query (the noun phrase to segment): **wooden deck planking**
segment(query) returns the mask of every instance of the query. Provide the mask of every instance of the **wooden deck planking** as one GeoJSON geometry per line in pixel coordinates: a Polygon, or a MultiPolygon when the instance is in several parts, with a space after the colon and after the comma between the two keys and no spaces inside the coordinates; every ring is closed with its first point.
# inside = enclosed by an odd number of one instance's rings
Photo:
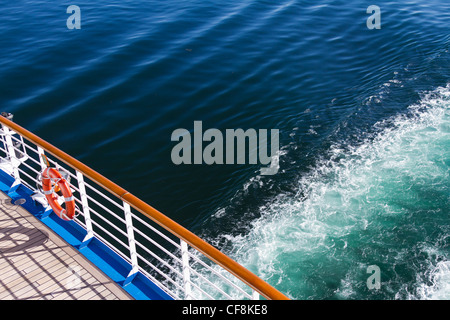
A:
{"type": "Polygon", "coordinates": [[[10,198],[0,191],[0,299],[54,299],[58,300],[73,299],[81,300],[96,299],[131,299],[133,298],[77,251],[63,240],[59,236],[20,206],[12,204],[10,198]]]}

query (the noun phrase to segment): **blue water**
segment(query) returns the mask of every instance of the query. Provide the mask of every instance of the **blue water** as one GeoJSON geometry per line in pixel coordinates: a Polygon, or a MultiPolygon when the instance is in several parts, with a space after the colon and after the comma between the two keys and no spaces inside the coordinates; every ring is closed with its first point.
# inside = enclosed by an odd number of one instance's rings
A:
{"type": "Polygon", "coordinates": [[[0,101],[3,111],[15,113],[15,121],[79,159],[215,245],[293,299],[448,299],[450,295],[450,177],[450,2],[442,0],[378,1],[267,1],[259,0],[221,1],[47,1],[31,0],[3,2],[0,10],[0,101]],[[195,120],[202,121],[205,129],[280,129],[280,170],[275,176],[259,176],[260,165],[173,165],[171,133],[178,128],[192,129],[195,120]],[[81,29],[68,30],[66,8],[74,3],[81,8],[81,29]],[[381,7],[381,29],[368,30],[366,9],[371,4],[381,7]],[[381,268],[380,289],[370,289],[367,284],[369,265],[381,268]]]}

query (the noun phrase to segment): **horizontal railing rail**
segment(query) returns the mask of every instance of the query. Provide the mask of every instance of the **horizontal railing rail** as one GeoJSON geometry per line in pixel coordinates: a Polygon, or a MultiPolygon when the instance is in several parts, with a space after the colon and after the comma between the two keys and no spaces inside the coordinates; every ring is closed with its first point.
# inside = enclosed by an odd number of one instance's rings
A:
{"type": "Polygon", "coordinates": [[[210,244],[143,201],[97,172],[39,137],[1,115],[0,121],[2,125],[1,138],[3,145],[0,149],[8,160],[6,164],[11,175],[20,183],[39,193],[40,175],[46,164],[40,155],[45,154],[50,164],[66,173],[70,180],[76,204],[76,216],[74,220],[87,231],[86,240],[94,236],[110,247],[133,267],[130,274],[140,271],[174,299],[214,299],[218,298],[233,299],[255,299],[259,294],[268,299],[288,299],[285,295],[210,244]],[[104,194],[109,192],[113,197],[104,194]]]}

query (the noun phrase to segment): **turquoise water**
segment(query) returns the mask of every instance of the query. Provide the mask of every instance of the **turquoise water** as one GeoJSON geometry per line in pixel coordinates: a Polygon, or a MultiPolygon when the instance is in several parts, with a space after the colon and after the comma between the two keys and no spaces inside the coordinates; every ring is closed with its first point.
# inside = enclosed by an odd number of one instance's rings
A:
{"type": "Polygon", "coordinates": [[[87,164],[218,247],[293,299],[448,299],[450,295],[449,249],[450,183],[450,79],[450,4],[446,1],[322,1],[102,1],[55,2],[32,0],[9,2],[0,6],[0,102],[4,111],[15,113],[15,121],[87,164]],[[171,133],[178,128],[192,129],[195,120],[203,121],[203,128],[232,129],[280,129],[280,170],[275,176],[259,176],[260,165],[173,165],[171,133]],[[68,30],[66,8],[73,3],[81,8],[81,29],[68,30]],[[381,8],[381,29],[368,30],[366,8],[373,3],[381,8]],[[380,267],[380,290],[367,288],[367,268],[372,265],[380,267]]]}

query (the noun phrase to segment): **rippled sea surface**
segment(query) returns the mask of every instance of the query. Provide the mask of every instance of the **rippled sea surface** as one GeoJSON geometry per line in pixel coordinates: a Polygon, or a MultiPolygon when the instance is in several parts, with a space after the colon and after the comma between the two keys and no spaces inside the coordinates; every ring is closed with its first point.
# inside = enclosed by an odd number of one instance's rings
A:
{"type": "Polygon", "coordinates": [[[212,243],[293,299],[450,299],[450,2],[442,0],[368,1],[233,0],[147,1],[8,1],[0,6],[0,110],[14,113],[15,121],[88,165],[212,243]],[[280,129],[280,172],[272,176],[259,176],[260,165],[173,165],[171,133],[179,127],[192,131],[196,120],[203,122],[203,129],[280,129]],[[66,8],[73,3],[81,8],[81,29],[68,30],[66,8]],[[373,3],[381,8],[381,29],[367,28],[367,7],[373,3]],[[381,273],[380,289],[369,289],[367,267],[377,265],[381,273]]]}

